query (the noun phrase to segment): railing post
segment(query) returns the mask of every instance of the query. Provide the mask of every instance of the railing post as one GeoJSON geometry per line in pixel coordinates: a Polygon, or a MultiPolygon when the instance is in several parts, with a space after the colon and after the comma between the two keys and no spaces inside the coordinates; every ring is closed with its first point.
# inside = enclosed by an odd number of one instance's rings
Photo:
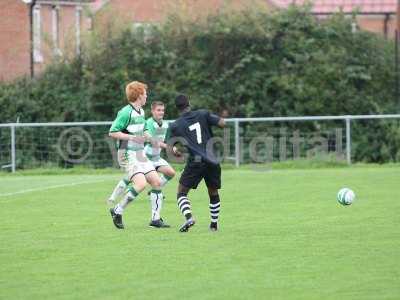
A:
{"type": "Polygon", "coordinates": [[[346,154],[347,164],[350,165],[351,165],[351,120],[350,116],[347,116],[346,119],[346,154]]]}
{"type": "Polygon", "coordinates": [[[15,143],[15,126],[12,124],[10,128],[11,130],[11,169],[13,173],[16,171],[16,160],[15,143]]]}
{"type": "Polygon", "coordinates": [[[239,167],[240,163],[240,144],[239,127],[239,120],[236,119],[234,122],[235,126],[235,166],[238,167],[239,167]]]}

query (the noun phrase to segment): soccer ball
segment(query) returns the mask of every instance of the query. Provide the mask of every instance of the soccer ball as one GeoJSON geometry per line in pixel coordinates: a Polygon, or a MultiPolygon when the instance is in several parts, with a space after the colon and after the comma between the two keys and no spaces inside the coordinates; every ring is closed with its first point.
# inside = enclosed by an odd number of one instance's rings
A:
{"type": "Polygon", "coordinates": [[[340,189],[337,195],[337,199],[340,204],[345,205],[350,205],[355,199],[355,194],[351,189],[347,188],[343,188],[341,189],[340,189]]]}

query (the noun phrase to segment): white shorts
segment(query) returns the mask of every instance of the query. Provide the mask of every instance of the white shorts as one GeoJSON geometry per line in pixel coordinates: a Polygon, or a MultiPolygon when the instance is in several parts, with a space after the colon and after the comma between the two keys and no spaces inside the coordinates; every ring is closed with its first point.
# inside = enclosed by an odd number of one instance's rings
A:
{"type": "Polygon", "coordinates": [[[168,162],[162,158],[161,157],[158,157],[154,158],[149,158],[150,161],[153,165],[156,171],[159,167],[166,166],[170,166],[168,162]]]}
{"type": "Polygon", "coordinates": [[[141,173],[145,175],[150,172],[156,170],[153,164],[146,156],[143,150],[136,151],[126,150],[118,150],[118,162],[120,166],[127,174],[130,180],[135,174],[141,173]]]}

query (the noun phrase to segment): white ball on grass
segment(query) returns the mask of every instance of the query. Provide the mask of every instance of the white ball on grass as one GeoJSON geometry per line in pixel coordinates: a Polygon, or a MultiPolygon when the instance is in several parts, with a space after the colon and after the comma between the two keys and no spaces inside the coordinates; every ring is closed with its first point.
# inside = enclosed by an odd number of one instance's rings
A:
{"type": "Polygon", "coordinates": [[[342,205],[348,205],[352,204],[355,199],[355,194],[351,189],[347,188],[343,188],[341,189],[340,189],[337,195],[337,201],[342,205]]]}

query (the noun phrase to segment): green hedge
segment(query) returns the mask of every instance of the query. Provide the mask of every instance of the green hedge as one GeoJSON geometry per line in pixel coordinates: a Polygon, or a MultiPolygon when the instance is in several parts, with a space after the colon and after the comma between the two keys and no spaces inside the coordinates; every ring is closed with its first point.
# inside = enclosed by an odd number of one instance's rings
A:
{"type": "MultiPolygon", "coordinates": [[[[0,85],[0,97],[1,123],[15,122],[17,117],[22,122],[78,121],[111,120],[119,108],[125,103],[124,86],[129,80],[139,80],[148,83],[150,88],[150,100],[157,99],[168,102],[168,118],[176,117],[177,113],[172,104],[176,94],[182,92],[190,95],[194,107],[206,107],[217,112],[228,111],[231,117],[291,116],[395,113],[398,108],[395,95],[394,47],[393,42],[363,31],[352,32],[351,20],[339,14],[323,21],[317,21],[310,13],[309,7],[298,8],[292,7],[287,10],[271,13],[249,9],[240,14],[232,12],[211,16],[205,22],[193,23],[186,21],[179,15],[171,15],[163,25],[136,29],[126,28],[92,33],[81,56],[71,61],[65,61],[54,64],[39,78],[33,80],[23,79],[13,83],[0,85]]],[[[356,122],[353,127],[355,147],[354,157],[359,161],[398,161],[400,157],[399,122],[356,122]]],[[[321,127],[308,125],[305,129],[312,130],[321,127]]]]}

